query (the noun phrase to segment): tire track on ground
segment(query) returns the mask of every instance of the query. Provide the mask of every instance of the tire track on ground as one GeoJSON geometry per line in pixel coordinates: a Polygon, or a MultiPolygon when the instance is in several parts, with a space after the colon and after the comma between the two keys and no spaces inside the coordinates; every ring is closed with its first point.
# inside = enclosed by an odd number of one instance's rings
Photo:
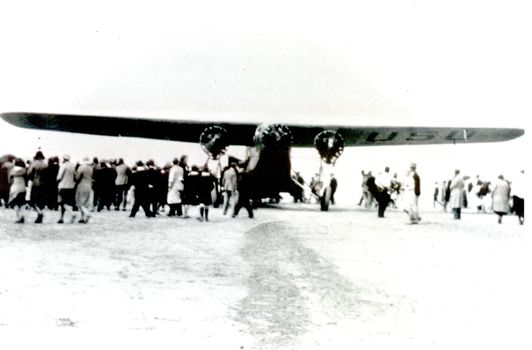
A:
{"type": "Polygon", "coordinates": [[[247,232],[244,247],[240,250],[244,260],[250,265],[251,271],[247,279],[248,295],[238,306],[238,320],[247,326],[250,334],[256,338],[262,348],[274,348],[296,344],[299,337],[306,333],[309,328],[329,324],[334,324],[339,320],[356,318],[361,314],[378,314],[384,310],[381,303],[365,299],[363,295],[368,295],[368,291],[355,287],[349,280],[337,272],[337,268],[310,248],[305,247],[297,236],[297,227],[285,222],[268,222],[256,226],[247,232]]]}

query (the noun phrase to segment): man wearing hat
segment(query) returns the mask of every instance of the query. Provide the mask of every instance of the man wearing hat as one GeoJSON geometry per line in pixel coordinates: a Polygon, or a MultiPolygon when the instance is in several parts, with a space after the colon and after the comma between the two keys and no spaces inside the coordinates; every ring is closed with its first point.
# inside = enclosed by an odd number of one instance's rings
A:
{"type": "Polygon", "coordinates": [[[412,163],[406,177],[405,184],[405,211],[409,214],[410,224],[417,224],[421,219],[419,215],[418,200],[420,193],[420,178],[416,171],[417,163],[412,163]]]}
{"type": "Polygon", "coordinates": [[[57,178],[60,203],[61,215],[58,223],[61,224],[64,222],[64,215],[67,210],[71,216],[71,221],[74,222],[75,220],[75,214],[73,213],[73,209],[75,205],[75,184],[76,186],[75,177],[75,166],[70,161],[70,156],[66,154],[63,157],[63,164],[60,166],[57,178]]]}
{"type": "Polygon", "coordinates": [[[37,217],[34,223],[42,223],[43,219],[43,210],[47,202],[46,172],[48,165],[44,161],[44,155],[40,150],[35,153],[33,162],[28,171],[28,178],[31,182],[30,191],[30,204],[37,212],[37,217]]]}

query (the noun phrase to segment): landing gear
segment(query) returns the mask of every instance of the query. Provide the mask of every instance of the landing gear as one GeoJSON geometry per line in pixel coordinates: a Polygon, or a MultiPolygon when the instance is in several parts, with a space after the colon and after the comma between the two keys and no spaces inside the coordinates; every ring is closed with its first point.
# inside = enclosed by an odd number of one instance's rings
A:
{"type": "Polygon", "coordinates": [[[332,190],[330,186],[327,186],[323,192],[323,193],[320,198],[320,210],[323,211],[328,211],[330,203],[332,190]]]}

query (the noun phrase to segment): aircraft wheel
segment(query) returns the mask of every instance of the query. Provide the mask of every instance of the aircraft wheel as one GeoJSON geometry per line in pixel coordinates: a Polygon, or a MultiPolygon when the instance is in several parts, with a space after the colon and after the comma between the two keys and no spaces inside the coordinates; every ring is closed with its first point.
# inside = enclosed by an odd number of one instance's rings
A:
{"type": "Polygon", "coordinates": [[[328,211],[330,203],[331,193],[331,189],[330,187],[326,187],[322,196],[320,199],[321,209],[321,211],[328,211]]]}

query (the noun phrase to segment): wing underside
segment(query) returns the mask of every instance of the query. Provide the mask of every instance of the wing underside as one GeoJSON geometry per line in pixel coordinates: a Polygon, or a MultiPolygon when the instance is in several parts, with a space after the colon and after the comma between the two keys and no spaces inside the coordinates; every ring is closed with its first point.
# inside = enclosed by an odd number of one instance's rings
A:
{"type": "MultiPolygon", "coordinates": [[[[9,123],[19,127],[99,135],[146,138],[188,142],[198,142],[199,137],[205,128],[216,125],[227,129],[229,143],[235,145],[253,145],[253,136],[258,124],[236,123],[215,123],[202,121],[180,120],[167,120],[76,115],[28,113],[2,113],[1,117],[9,123]]],[[[287,125],[292,133],[292,146],[303,147],[313,146],[315,136],[324,130],[334,130],[341,134],[347,146],[404,145],[495,142],[512,140],[524,134],[524,129],[510,128],[475,128],[443,127],[366,127],[336,126],[332,125],[316,126],[287,125]]]]}

